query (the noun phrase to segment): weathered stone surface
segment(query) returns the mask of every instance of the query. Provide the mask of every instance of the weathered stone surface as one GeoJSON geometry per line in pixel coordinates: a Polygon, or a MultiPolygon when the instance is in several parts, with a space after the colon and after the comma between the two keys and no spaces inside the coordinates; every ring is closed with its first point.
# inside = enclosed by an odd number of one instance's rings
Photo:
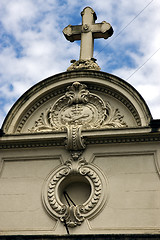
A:
{"type": "Polygon", "coordinates": [[[79,71],[80,70],[94,70],[99,71],[101,69],[95,61],[94,59],[89,59],[91,60],[84,60],[72,61],[72,65],[69,67],[68,67],[67,71],[71,71],[75,70],[79,71]]]}
{"type": "Polygon", "coordinates": [[[36,121],[38,126],[44,126],[43,132],[45,132],[45,128],[47,126],[46,131],[53,131],[50,125],[48,126],[48,117],[46,118],[48,109],[50,109],[55,104],[57,100],[66,95],[66,88],[71,86],[75,82],[79,82],[86,85],[88,90],[91,94],[95,94],[102,99],[107,106],[107,101],[111,107],[110,111],[110,116],[114,114],[116,110],[119,117],[123,117],[123,121],[127,124],[128,127],[133,128],[143,126],[148,126],[152,117],[146,104],[139,94],[136,91],[133,87],[119,78],[110,74],[105,73],[101,72],[87,71],[72,71],[70,72],[62,73],[49,78],[39,83],[26,92],[16,103],[7,117],[3,125],[3,133],[8,134],[29,133],[29,129],[35,126],[36,121]]]}
{"type": "Polygon", "coordinates": [[[112,35],[113,34],[113,30],[110,24],[105,21],[101,23],[94,23],[97,18],[95,13],[93,9],[89,7],[85,7],[81,13],[82,19],[82,25],[73,25],[75,26],[69,25],[64,28],[63,32],[67,40],[73,42],[76,40],[81,40],[80,55],[79,61],[77,61],[74,63],[67,69],[68,71],[81,69],[100,70],[99,66],[93,61],[93,57],[94,39],[98,38],[102,38],[106,39],[112,35]]]}
{"type": "Polygon", "coordinates": [[[160,152],[159,148],[160,138],[160,128],[159,121],[154,121],[144,100],[133,87],[121,79],[110,74],[99,72],[93,58],[93,39],[101,37],[107,38],[112,35],[112,27],[107,23],[95,24],[96,15],[92,9],[87,6],[82,13],[82,26],[68,26],[64,31],[66,38],[71,41],[81,39],[81,49],[80,60],[72,65],[74,71],[59,74],[42,81],[29,90],[18,100],[9,113],[3,125],[0,136],[0,239],[5,240],[44,239],[48,240],[53,239],[59,240],[70,239],[114,240],[118,239],[131,240],[154,239],[158,240],[160,231],[160,152]]]}
{"type": "MultiPolygon", "coordinates": [[[[0,180],[0,236],[6,237],[12,234],[12,239],[30,235],[34,238],[45,239],[56,238],[59,234],[62,238],[68,232],[81,238],[81,234],[90,234],[94,239],[93,233],[102,240],[104,236],[96,234],[104,234],[114,238],[122,234],[122,239],[127,239],[128,234],[153,234],[159,234],[160,222],[160,206],[159,202],[160,194],[159,182],[160,172],[160,154],[159,147],[160,137],[158,125],[154,125],[150,112],[146,104],[139,94],[127,83],[113,75],[94,71],[71,71],[54,76],[39,83],[24,94],[11,110],[5,121],[2,129],[4,133],[0,138],[0,167],[1,171],[0,180]],[[71,199],[66,198],[65,191],[71,199]]],[[[83,240],[87,236],[82,236],[83,240]]]]}

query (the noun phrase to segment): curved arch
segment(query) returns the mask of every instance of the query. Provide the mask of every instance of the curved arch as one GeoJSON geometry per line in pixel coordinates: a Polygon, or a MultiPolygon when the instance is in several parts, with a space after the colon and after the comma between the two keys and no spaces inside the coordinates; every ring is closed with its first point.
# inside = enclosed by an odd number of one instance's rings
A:
{"type": "Polygon", "coordinates": [[[37,108],[54,97],[59,96],[64,94],[68,85],[76,81],[87,84],[91,90],[93,85],[97,91],[102,91],[105,93],[109,94],[116,99],[124,104],[134,116],[135,118],[139,119],[139,124],[136,126],[148,126],[152,118],[150,111],[146,103],[142,97],[135,88],[128,83],[122,79],[116,76],[104,72],[85,70],[81,71],[76,71],[66,72],[55,75],[43,80],[35,85],[23,94],[17,101],[13,106],[7,115],[4,122],[2,126],[3,131],[7,134],[11,134],[18,133],[17,128],[23,125],[28,118],[32,115],[37,108]]]}

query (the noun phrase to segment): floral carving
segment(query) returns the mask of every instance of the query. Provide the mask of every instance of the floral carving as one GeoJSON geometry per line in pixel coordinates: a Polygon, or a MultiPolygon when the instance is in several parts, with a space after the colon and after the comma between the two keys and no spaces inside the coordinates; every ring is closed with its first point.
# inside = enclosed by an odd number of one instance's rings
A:
{"type": "Polygon", "coordinates": [[[118,128],[127,127],[127,123],[123,120],[123,116],[120,113],[119,109],[112,107],[109,102],[105,103],[100,97],[88,91],[86,85],[75,81],[72,85],[67,88],[65,95],[60,98],[45,112],[41,114],[38,120],[36,120],[34,126],[29,130],[30,132],[57,131],[66,131],[68,127],[72,126],[76,126],[81,127],[81,129],[90,129],[113,128],[118,128]]]}
{"type": "Polygon", "coordinates": [[[80,70],[85,69],[90,70],[94,70],[99,71],[101,69],[97,63],[95,61],[97,60],[93,58],[88,60],[84,60],[82,59],[77,61],[75,60],[72,61],[72,65],[69,67],[68,67],[67,71],[80,70]]]}
{"type": "Polygon", "coordinates": [[[41,132],[52,131],[56,129],[53,129],[49,122],[47,118],[47,114],[41,113],[41,114],[38,120],[35,121],[34,128],[33,126],[30,130],[29,128],[29,132],[41,132]]]}
{"type": "Polygon", "coordinates": [[[78,151],[77,156],[78,162],[72,157],[75,156],[75,152],[69,160],[65,162],[65,164],[61,166],[57,169],[52,172],[48,179],[44,189],[43,196],[43,202],[46,209],[50,214],[50,215],[55,217],[59,219],[69,227],[75,227],[79,225],[83,222],[85,218],[92,216],[95,214],[103,207],[106,200],[106,193],[104,193],[105,188],[106,190],[106,180],[100,170],[95,166],[87,163],[84,158],[80,156],[78,151]],[[58,194],[62,191],[61,184],[65,178],[66,180],[68,175],[72,180],[76,176],[81,176],[89,182],[91,186],[91,191],[89,199],[85,202],[79,205],[73,204],[69,205],[62,203],[58,194]],[[103,183],[105,186],[103,189],[103,183]]]}
{"type": "Polygon", "coordinates": [[[119,110],[117,109],[111,108],[111,106],[108,102],[106,105],[107,105],[107,109],[106,111],[105,118],[101,126],[105,128],[116,128],[127,127],[127,125],[125,121],[123,120],[123,116],[121,115],[119,110]]]}
{"type": "Polygon", "coordinates": [[[72,86],[67,87],[67,91],[65,95],[65,96],[69,98],[68,103],[69,105],[73,104],[86,103],[88,102],[88,98],[89,92],[87,89],[87,87],[84,83],[83,85],[78,82],[74,82],[72,85],[72,86]]]}

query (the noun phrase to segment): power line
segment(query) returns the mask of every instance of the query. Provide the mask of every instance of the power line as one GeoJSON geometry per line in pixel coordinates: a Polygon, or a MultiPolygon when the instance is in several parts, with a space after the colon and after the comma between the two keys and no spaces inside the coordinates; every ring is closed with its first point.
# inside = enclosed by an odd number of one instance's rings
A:
{"type": "Polygon", "coordinates": [[[112,40],[105,45],[96,55],[95,57],[96,57],[102,52],[104,48],[110,44],[111,44],[111,42],[115,40],[129,25],[144,11],[154,0],[151,0],[137,15],[123,28],[121,29],[117,35],[113,38],[112,39],[112,40]]]}
{"type": "Polygon", "coordinates": [[[160,46],[146,61],[132,73],[126,80],[128,80],[130,78],[138,71],[152,58],[160,49],[160,46]]]}

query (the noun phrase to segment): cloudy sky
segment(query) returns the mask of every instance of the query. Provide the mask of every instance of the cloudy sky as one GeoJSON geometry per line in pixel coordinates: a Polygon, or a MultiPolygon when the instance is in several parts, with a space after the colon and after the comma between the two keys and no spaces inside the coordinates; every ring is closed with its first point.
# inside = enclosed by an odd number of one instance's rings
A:
{"type": "Polygon", "coordinates": [[[74,25],[81,24],[81,16],[80,14],[84,7],[89,6],[93,8],[97,15],[97,22],[107,21],[111,24],[114,30],[114,35],[107,40],[101,39],[95,40],[95,47],[94,56],[103,71],[111,73],[120,77],[132,84],[140,93],[146,101],[151,111],[153,118],[160,119],[160,0],[58,0],[0,0],[0,125],[1,125],[8,111],[18,98],[29,88],[38,82],[52,75],[65,71],[70,65],[70,59],[79,59],[79,42],[71,43],[65,39],[62,32],[63,28],[70,24],[74,25]]]}

